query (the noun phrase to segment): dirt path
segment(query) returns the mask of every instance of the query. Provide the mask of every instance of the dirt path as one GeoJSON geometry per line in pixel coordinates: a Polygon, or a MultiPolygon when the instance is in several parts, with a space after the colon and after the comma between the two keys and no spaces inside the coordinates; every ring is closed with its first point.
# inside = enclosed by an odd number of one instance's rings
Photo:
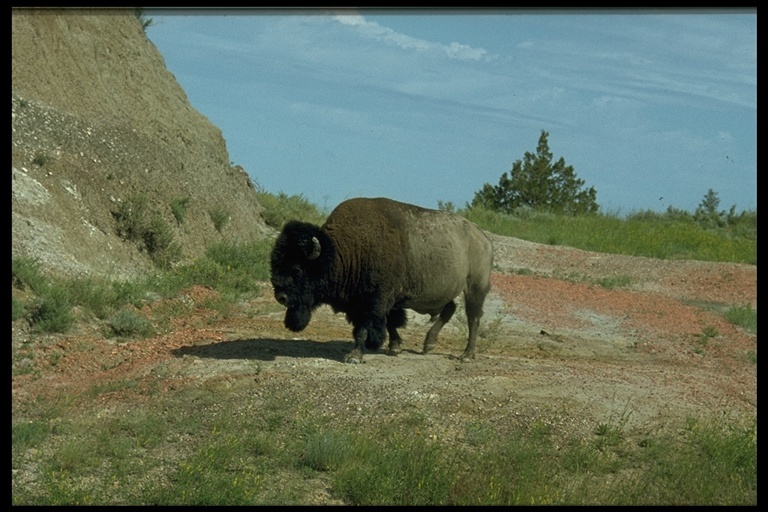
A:
{"type": "Polygon", "coordinates": [[[403,332],[404,352],[396,358],[380,353],[365,355],[365,364],[351,365],[341,362],[352,346],[350,328],[342,317],[322,307],[299,339],[282,326],[283,310],[268,293],[223,319],[203,307],[205,299],[215,293],[204,288],[191,288],[179,300],[193,307],[193,314],[177,320],[171,333],[145,340],[119,344],[88,332],[31,340],[14,326],[14,345],[27,353],[12,364],[35,365],[39,371],[13,372],[13,414],[38,397],[66,391],[78,397],[95,384],[133,378],[137,386],[96,398],[106,402],[144,400],[143,389],[179,390],[188,386],[227,385],[247,376],[253,401],[272,387],[307,397],[322,411],[372,421],[411,405],[430,417],[435,437],[456,437],[460,425],[480,419],[499,429],[540,421],[568,434],[592,431],[597,423],[615,421],[645,431],[662,429],[690,416],[756,414],[756,336],[726,322],[721,313],[731,306],[749,304],[756,309],[756,267],[747,265],[649,259],[592,253],[568,248],[546,246],[495,236],[496,266],[474,362],[462,363],[457,360],[465,345],[466,327],[459,316],[446,325],[437,351],[426,356],[419,353],[429,318],[413,315],[403,332]]]}

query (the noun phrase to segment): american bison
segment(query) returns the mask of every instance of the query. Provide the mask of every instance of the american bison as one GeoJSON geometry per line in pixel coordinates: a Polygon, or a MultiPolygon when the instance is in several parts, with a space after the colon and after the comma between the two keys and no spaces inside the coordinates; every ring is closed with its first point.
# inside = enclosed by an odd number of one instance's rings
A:
{"type": "Polygon", "coordinates": [[[434,323],[426,335],[423,349],[425,354],[435,347],[439,332],[455,313],[455,300],[463,291],[468,325],[468,343],[461,359],[474,359],[477,334],[485,298],[490,288],[490,276],[493,263],[492,245],[488,236],[474,224],[459,216],[447,212],[429,209],[384,198],[356,198],[344,201],[331,212],[323,226],[293,220],[286,223],[276,241],[271,256],[271,278],[276,300],[287,308],[283,324],[296,333],[307,326],[315,309],[322,304],[329,304],[335,313],[343,312],[353,327],[354,347],[346,357],[348,363],[362,362],[364,349],[378,351],[389,333],[389,353],[395,355],[400,352],[401,337],[396,330],[406,324],[406,308],[432,316],[434,323]]]}

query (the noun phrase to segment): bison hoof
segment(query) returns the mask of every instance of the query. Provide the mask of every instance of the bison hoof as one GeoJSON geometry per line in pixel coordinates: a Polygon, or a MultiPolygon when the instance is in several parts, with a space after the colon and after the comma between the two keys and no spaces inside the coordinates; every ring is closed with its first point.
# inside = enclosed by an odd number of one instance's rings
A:
{"type": "Polygon", "coordinates": [[[426,354],[431,352],[435,349],[436,345],[434,344],[427,345],[425,344],[423,348],[423,353],[426,354]]]}
{"type": "Polygon", "coordinates": [[[464,352],[460,358],[461,363],[462,362],[469,362],[475,359],[475,355],[474,353],[470,353],[464,352]]]}
{"type": "Polygon", "coordinates": [[[352,364],[358,364],[363,363],[363,359],[362,354],[357,351],[353,351],[353,352],[348,354],[345,358],[345,363],[352,364]]]}
{"type": "Polygon", "coordinates": [[[387,354],[391,356],[396,356],[402,352],[402,348],[398,345],[396,346],[390,346],[388,350],[387,354]]]}

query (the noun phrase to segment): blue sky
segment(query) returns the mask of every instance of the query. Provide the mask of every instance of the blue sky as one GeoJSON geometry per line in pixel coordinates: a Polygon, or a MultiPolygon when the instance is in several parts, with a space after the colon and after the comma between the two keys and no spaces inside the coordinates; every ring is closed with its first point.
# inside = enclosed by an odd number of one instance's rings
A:
{"type": "Polygon", "coordinates": [[[559,11],[553,10],[376,11],[144,10],[154,23],[146,31],[195,108],[223,131],[231,161],[244,167],[255,183],[272,193],[301,194],[318,206],[330,209],[348,197],[385,196],[435,209],[441,200],[462,208],[485,183],[497,184],[500,176],[528,151],[534,152],[542,130],[546,130],[554,159],[564,158],[586,185],[595,187],[602,211],[622,215],[640,210],[664,211],[669,206],[693,212],[709,189],[715,190],[725,211],[735,204],[738,211],[756,208],[757,44],[757,11],[753,10],[559,11]]]}

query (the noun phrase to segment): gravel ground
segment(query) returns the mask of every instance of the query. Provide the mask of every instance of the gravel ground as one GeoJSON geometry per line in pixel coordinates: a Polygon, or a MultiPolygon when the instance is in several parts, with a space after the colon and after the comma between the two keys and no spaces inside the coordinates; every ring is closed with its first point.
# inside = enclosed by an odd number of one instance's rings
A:
{"type": "Polygon", "coordinates": [[[300,394],[331,415],[343,415],[350,421],[374,421],[384,415],[397,414],[404,404],[414,405],[430,418],[434,437],[457,439],[468,422],[481,419],[500,431],[539,420],[564,435],[587,435],[600,423],[620,421],[641,434],[670,427],[689,417],[706,417],[715,412],[735,417],[756,414],[756,336],[726,322],[721,313],[730,306],[749,304],[756,309],[756,267],[751,265],[659,260],[600,254],[494,236],[497,270],[493,276],[475,361],[463,363],[458,360],[466,342],[466,328],[459,313],[444,329],[437,350],[425,356],[419,352],[430,319],[414,314],[403,332],[404,352],[395,358],[382,353],[366,354],[364,364],[343,364],[344,354],[352,348],[351,329],[342,316],[320,307],[308,328],[297,337],[282,326],[283,308],[273,300],[268,282],[263,295],[222,320],[200,305],[215,292],[204,288],[191,288],[179,300],[196,306],[190,316],[177,319],[171,333],[127,344],[106,340],[85,325],[70,335],[31,338],[22,325],[13,325],[14,346],[26,356],[14,358],[14,365],[36,365],[38,370],[13,377],[13,411],[38,397],[65,391],[77,395],[97,383],[130,377],[140,385],[108,396],[109,403],[143,400],[142,390],[152,387],[172,391],[194,386],[240,382],[237,388],[257,404],[261,394],[278,389],[287,394],[300,394]],[[627,286],[611,289],[594,284],[596,279],[620,276],[627,286]]]}

